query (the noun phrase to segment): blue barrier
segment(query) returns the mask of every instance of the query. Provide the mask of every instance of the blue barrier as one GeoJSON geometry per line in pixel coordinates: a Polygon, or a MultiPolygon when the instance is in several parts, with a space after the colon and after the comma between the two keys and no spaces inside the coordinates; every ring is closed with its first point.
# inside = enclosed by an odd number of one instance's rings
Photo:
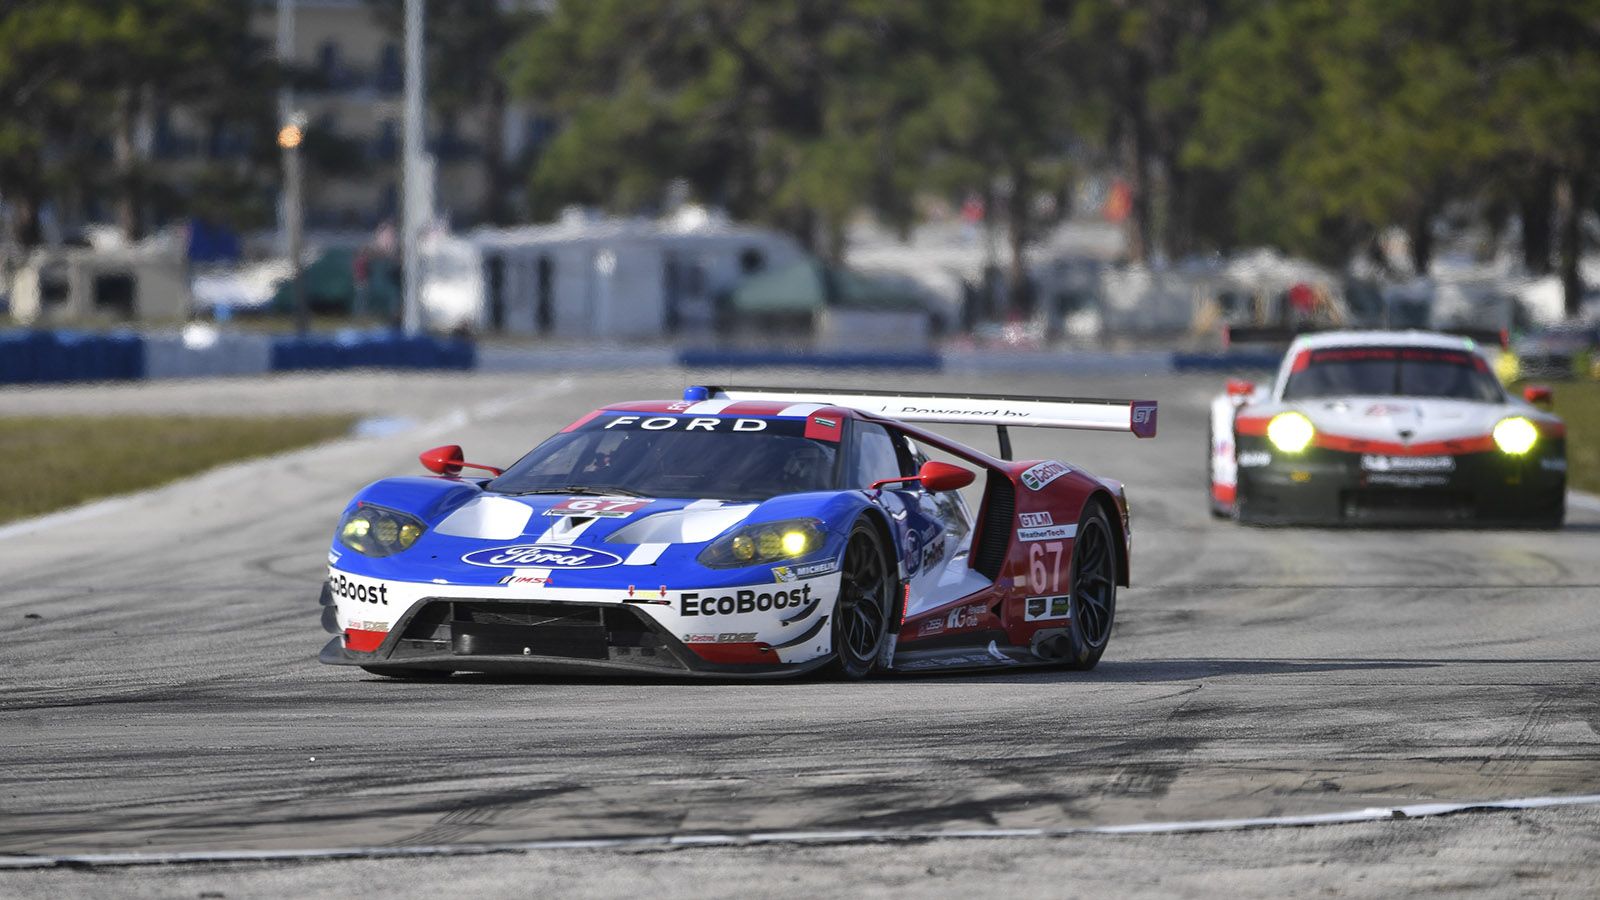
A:
{"type": "Polygon", "coordinates": [[[1269,370],[1276,369],[1282,360],[1282,353],[1255,352],[1211,353],[1173,353],[1172,358],[1172,369],[1177,372],[1194,371],[1217,372],[1244,370],[1269,370]]]}
{"type": "Polygon", "coordinates": [[[0,383],[40,383],[142,379],[146,372],[143,339],[134,333],[91,334],[65,331],[49,332],[19,331],[0,334],[0,383]]]}
{"type": "Polygon", "coordinates": [[[0,332],[0,383],[30,383],[37,380],[36,342],[39,336],[30,332],[0,332]]]}
{"type": "MultiPolygon", "coordinates": [[[[344,332],[306,336],[230,335],[207,345],[190,347],[175,335],[144,337],[134,333],[91,334],[82,332],[17,330],[0,333],[0,384],[17,384],[217,375],[245,375],[265,371],[341,370],[354,368],[472,370],[480,365],[478,350],[472,340],[429,336],[407,337],[390,332],[344,332]]],[[[640,355],[654,366],[674,360],[686,367],[943,370],[1086,372],[1127,371],[1219,372],[1275,369],[1282,358],[1276,353],[1255,351],[1222,353],[1166,352],[986,355],[960,351],[939,352],[820,351],[696,348],[677,352],[662,347],[656,356],[640,355]]],[[[526,350],[518,352],[563,368],[572,363],[558,351],[526,350]]]]}
{"type": "Polygon", "coordinates": [[[476,346],[466,339],[350,333],[305,337],[286,336],[272,338],[264,360],[259,345],[240,340],[234,348],[210,346],[188,349],[175,339],[152,337],[148,349],[145,337],[127,332],[100,334],[66,331],[17,331],[0,332],[0,384],[25,384],[143,379],[148,375],[250,374],[254,371],[276,371],[384,368],[469,370],[476,367],[476,346]],[[152,372],[148,363],[150,355],[159,357],[158,371],[152,372]],[[239,360],[224,359],[232,352],[239,360]]]}
{"type": "Polygon", "coordinates": [[[936,352],[917,353],[868,351],[852,352],[797,352],[745,350],[689,349],[679,353],[679,363],[686,367],[776,367],[937,370],[942,369],[942,357],[936,352]]]}
{"type": "Polygon", "coordinates": [[[476,361],[475,346],[468,340],[425,336],[411,337],[382,334],[341,333],[331,336],[289,336],[274,338],[269,355],[270,371],[328,370],[358,368],[473,369],[476,361]]]}

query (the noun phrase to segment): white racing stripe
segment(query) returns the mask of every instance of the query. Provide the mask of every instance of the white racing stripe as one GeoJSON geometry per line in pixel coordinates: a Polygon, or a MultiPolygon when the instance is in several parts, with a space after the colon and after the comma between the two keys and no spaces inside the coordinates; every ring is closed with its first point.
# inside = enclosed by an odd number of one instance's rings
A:
{"type": "Polygon", "coordinates": [[[554,544],[566,546],[571,546],[580,535],[600,519],[594,518],[588,518],[579,523],[575,524],[575,517],[563,516],[554,519],[553,523],[533,542],[537,544],[554,544]]]}
{"type": "Polygon", "coordinates": [[[824,408],[823,405],[815,403],[800,403],[787,406],[777,414],[781,417],[806,417],[820,409],[824,408]]]}
{"type": "Polygon", "coordinates": [[[640,545],[624,560],[624,565],[637,566],[653,565],[670,544],[666,543],[646,543],[640,545]]]}
{"type": "Polygon", "coordinates": [[[971,839],[1060,838],[1085,835],[1140,835],[1218,832],[1329,825],[1433,817],[1468,812],[1524,810],[1571,806],[1600,805],[1600,795],[1570,795],[1489,801],[1417,804],[1312,814],[1232,819],[1215,819],[1056,828],[1000,828],[941,830],[911,829],[805,830],[740,833],[678,834],[623,838],[581,838],[475,844],[353,847],[292,850],[254,850],[0,856],[0,869],[32,869],[73,866],[124,866],[331,859],[359,859],[467,856],[572,849],[625,849],[758,846],[788,844],[821,845],[971,839]]]}

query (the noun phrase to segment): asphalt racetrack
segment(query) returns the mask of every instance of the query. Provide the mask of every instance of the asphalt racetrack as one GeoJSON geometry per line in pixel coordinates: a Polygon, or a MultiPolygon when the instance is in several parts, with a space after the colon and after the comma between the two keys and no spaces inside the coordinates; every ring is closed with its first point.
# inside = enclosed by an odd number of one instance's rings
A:
{"type": "MultiPolygon", "coordinates": [[[[142,495],[0,530],[0,857],[425,847],[580,839],[861,831],[874,840],[748,846],[620,845],[461,857],[161,866],[0,868],[0,895],[446,895],[651,893],[659,896],[978,893],[1001,888],[1063,894],[1407,894],[1592,895],[1600,886],[1600,807],[1581,804],[1541,810],[1187,835],[1083,834],[979,840],[894,841],[896,835],[987,829],[1070,829],[1328,813],[1425,803],[1600,794],[1600,511],[1575,505],[1563,532],[1254,530],[1210,519],[1203,502],[1204,404],[1220,377],[1094,378],[690,373],[666,371],[562,377],[353,375],[69,388],[0,394],[0,412],[344,409],[405,419],[413,428],[228,468],[142,495]],[[566,422],[604,402],[675,395],[691,379],[1159,399],[1159,438],[1014,429],[1018,457],[1058,457],[1127,483],[1134,521],[1133,587],[1120,594],[1113,643],[1095,672],[898,676],[864,682],[716,683],[458,676],[444,683],[403,683],[319,665],[318,595],[330,532],[344,501],[368,480],[420,471],[415,453],[441,442],[463,443],[469,459],[505,463],[566,422]]],[[[993,433],[974,428],[963,435],[990,447],[993,433]]]]}

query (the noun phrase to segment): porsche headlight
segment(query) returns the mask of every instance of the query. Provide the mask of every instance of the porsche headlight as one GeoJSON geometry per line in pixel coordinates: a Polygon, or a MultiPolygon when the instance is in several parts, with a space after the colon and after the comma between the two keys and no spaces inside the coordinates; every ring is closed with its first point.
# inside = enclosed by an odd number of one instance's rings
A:
{"type": "Polygon", "coordinates": [[[1537,428],[1529,419],[1521,417],[1510,417],[1498,422],[1492,432],[1494,441],[1501,451],[1509,455],[1520,456],[1531,450],[1538,438],[1537,428]]]}
{"type": "Polygon", "coordinates": [[[804,557],[820,549],[825,540],[825,530],[822,521],[814,519],[790,519],[744,526],[716,540],[697,557],[703,565],[714,568],[727,568],[769,564],[804,557]]]}
{"type": "Polygon", "coordinates": [[[1267,435],[1272,444],[1282,452],[1293,454],[1303,451],[1312,441],[1315,431],[1311,421],[1303,414],[1296,412],[1285,412],[1277,415],[1270,420],[1267,427],[1267,435]]]}
{"type": "Polygon", "coordinates": [[[403,512],[363,503],[346,513],[339,523],[336,534],[340,544],[361,554],[373,557],[387,557],[408,549],[425,532],[426,526],[419,519],[403,512]]]}

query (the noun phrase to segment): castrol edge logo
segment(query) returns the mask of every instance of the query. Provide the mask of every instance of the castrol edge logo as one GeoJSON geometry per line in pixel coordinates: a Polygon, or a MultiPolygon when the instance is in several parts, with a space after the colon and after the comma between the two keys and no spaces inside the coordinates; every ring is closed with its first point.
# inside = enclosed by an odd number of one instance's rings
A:
{"type": "Polygon", "coordinates": [[[461,557],[462,561],[476,566],[507,568],[540,568],[573,570],[605,568],[622,564],[622,557],[602,550],[555,545],[530,544],[497,547],[475,551],[461,557]]]}

